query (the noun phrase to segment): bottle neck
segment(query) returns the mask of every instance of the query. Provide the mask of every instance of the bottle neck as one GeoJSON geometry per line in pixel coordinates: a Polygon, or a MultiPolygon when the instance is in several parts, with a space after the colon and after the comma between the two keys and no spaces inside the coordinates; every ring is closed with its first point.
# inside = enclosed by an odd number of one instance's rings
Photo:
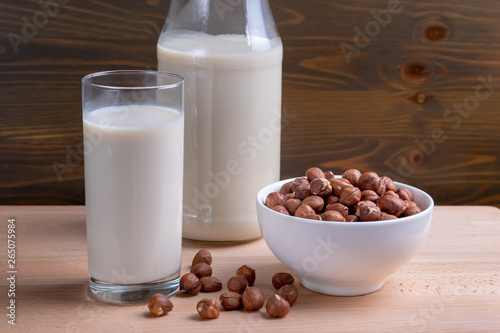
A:
{"type": "Polygon", "coordinates": [[[214,0],[171,0],[169,12],[163,30],[165,32],[176,30],[181,30],[204,33],[212,35],[222,35],[226,34],[247,36],[249,42],[253,44],[251,39],[260,39],[264,38],[270,40],[279,39],[279,35],[277,31],[268,0],[230,0],[226,1],[214,0]]]}

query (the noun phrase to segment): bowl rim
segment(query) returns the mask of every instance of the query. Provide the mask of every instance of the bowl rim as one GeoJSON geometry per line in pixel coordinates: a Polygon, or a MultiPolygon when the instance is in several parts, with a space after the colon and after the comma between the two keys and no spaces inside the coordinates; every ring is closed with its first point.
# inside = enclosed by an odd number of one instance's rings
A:
{"type": "MultiPolygon", "coordinates": [[[[359,227],[357,226],[378,225],[388,225],[402,223],[406,223],[410,220],[416,219],[420,216],[428,215],[432,212],[434,205],[434,201],[428,193],[413,186],[403,183],[394,181],[398,189],[401,185],[412,191],[412,193],[418,193],[424,196],[424,197],[429,203],[428,207],[421,212],[415,215],[402,217],[393,220],[371,221],[362,221],[354,223],[335,221],[324,221],[315,220],[292,216],[293,215],[286,215],[273,210],[264,204],[265,196],[272,192],[279,191],[282,185],[297,178],[301,178],[299,177],[290,178],[269,184],[259,190],[256,196],[257,205],[262,207],[273,213],[292,219],[292,221],[298,221],[302,223],[306,223],[316,225],[337,225],[359,227]]],[[[335,178],[341,178],[341,176],[335,176],[335,178]]]]}

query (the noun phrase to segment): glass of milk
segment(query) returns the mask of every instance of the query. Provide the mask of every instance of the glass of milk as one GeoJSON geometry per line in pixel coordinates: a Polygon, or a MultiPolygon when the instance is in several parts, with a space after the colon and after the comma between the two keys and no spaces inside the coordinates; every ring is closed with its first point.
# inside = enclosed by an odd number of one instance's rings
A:
{"type": "Polygon", "coordinates": [[[172,0],[167,18],[157,46],[158,64],[159,70],[175,73],[185,78],[186,105],[184,179],[184,219],[183,234],[186,238],[204,241],[233,242],[248,241],[262,236],[257,221],[255,197],[261,187],[279,180],[280,174],[281,96],[283,47],[267,0],[172,0]]]}
{"type": "Polygon", "coordinates": [[[183,104],[183,78],[177,75],[152,71],[109,71],[87,75],[82,80],[82,91],[87,235],[90,288],[94,295],[103,300],[116,303],[128,303],[147,302],[154,293],[173,294],[178,288],[181,263],[184,117],[183,104]]]}

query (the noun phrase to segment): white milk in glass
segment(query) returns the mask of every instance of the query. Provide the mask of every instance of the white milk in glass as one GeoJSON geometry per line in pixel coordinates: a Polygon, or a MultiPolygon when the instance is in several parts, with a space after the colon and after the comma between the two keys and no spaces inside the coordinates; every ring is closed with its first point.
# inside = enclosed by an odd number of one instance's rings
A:
{"type": "Polygon", "coordinates": [[[202,33],[180,32],[161,35],[158,46],[159,71],[173,72],[185,78],[185,112],[186,116],[184,179],[184,218],[183,235],[187,238],[211,241],[241,241],[261,237],[256,214],[255,195],[261,187],[279,180],[280,161],[281,85],[282,51],[281,41],[253,38],[251,44],[246,36],[238,35],[210,35],[202,33]]]}
{"type": "Polygon", "coordinates": [[[94,279],[109,283],[130,284],[150,282],[168,277],[179,271],[181,256],[182,212],[182,175],[181,164],[183,157],[183,114],[175,110],[151,105],[124,105],[96,109],[84,115],[85,165],[89,273],[94,279]]]}

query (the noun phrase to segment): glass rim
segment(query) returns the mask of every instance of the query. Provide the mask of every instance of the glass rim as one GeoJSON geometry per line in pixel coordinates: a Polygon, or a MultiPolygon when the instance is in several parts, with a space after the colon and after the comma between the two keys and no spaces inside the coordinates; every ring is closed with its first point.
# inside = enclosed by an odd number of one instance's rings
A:
{"type": "Polygon", "coordinates": [[[95,87],[97,88],[114,90],[118,89],[123,90],[142,90],[165,89],[169,89],[181,86],[184,82],[184,78],[179,75],[162,71],[146,70],[111,70],[107,71],[102,71],[89,74],[84,76],[81,80],[83,85],[95,87]],[[158,76],[168,77],[177,79],[178,81],[173,83],[152,85],[148,86],[118,86],[102,84],[92,83],[91,80],[92,79],[105,76],[118,75],[135,74],[139,74],[144,75],[146,74],[158,76]]]}

